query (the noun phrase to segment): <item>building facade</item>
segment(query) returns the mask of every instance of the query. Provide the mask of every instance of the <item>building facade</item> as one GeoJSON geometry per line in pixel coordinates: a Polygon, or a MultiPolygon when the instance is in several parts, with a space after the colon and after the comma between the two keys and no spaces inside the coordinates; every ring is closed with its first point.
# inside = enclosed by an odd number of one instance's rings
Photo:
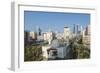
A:
{"type": "Polygon", "coordinates": [[[54,37],[54,33],[52,32],[46,32],[42,35],[44,35],[44,39],[46,42],[47,40],[50,45],[54,37]]]}
{"type": "Polygon", "coordinates": [[[70,29],[69,27],[68,27],[64,27],[64,38],[65,40],[70,38],[70,32],[71,34],[70,29]]]}
{"type": "Polygon", "coordinates": [[[90,31],[91,33],[90,29],[90,25],[88,25],[83,32],[83,43],[86,44],[90,45],[90,42],[91,38],[90,40],[91,36],[90,38],[91,34],[90,31]]]}
{"type": "Polygon", "coordinates": [[[35,32],[31,32],[29,33],[30,39],[35,40],[37,40],[37,33],[35,32]]]}

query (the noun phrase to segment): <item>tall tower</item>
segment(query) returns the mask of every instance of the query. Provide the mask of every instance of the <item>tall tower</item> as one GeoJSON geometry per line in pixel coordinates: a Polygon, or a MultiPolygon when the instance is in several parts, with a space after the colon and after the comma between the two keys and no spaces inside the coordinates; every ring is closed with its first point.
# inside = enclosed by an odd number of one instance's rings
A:
{"type": "Polygon", "coordinates": [[[82,36],[83,30],[83,28],[81,24],[80,29],[80,33],[82,36]]]}
{"type": "Polygon", "coordinates": [[[37,35],[41,35],[42,29],[41,31],[40,27],[37,26],[37,35]]]}
{"type": "Polygon", "coordinates": [[[76,24],[74,24],[73,27],[73,33],[76,34],[77,33],[76,28],[76,24]]]}
{"type": "Polygon", "coordinates": [[[70,34],[70,28],[68,27],[64,27],[64,39],[68,39],[70,34]]]}
{"type": "Polygon", "coordinates": [[[89,24],[86,28],[85,34],[88,35],[90,35],[90,26],[89,24]]]}
{"type": "Polygon", "coordinates": [[[31,39],[36,40],[37,40],[37,33],[35,32],[30,32],[29,34],[31,39]]]}
{"type": "Polygon", "coordinates": [[[79,34],[79,33],[81,29],[79,24],[74,24],[73,27],[73,33],[75,34],[79,34]]]}
{"type": "Polygon", "coordinates": [[[91,34],[90,29],[90,25],[87,25],[85,29],[84,28],[83,39],[83,43],[86,44],[90,45],[90,36],[91,34]]]}
{"type": "Polygon", "coordinates": [[[78,23],[76,26],[76,31],[78,35],[80,31],[80,25],[78,23]]]}
{"type": "Polygon", "coordinates": [[[42,30],[39,28],[38,29],[38,34],[41,35],[42,30]]]}

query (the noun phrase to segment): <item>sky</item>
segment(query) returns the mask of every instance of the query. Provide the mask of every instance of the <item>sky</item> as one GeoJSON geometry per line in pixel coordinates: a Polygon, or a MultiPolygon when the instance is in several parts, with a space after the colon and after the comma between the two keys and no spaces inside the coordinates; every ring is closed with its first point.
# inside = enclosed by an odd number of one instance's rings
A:
{"type": "Polygon", "coordinates": [[[83,13],[85,14],[81,13],[67,13],[61,12],[63,13],[59,12],[47,12],[33,11],[24,11],[24,25],[25,29],[23,30],[32,31],[37,31],[37,28],[39,28],[43,31],[42,32],[52,31],[57,32],[63,32],[64,27],[66,26],[70,28],[72,31],[73,29],[73,25],[76,24],[83,25],[81,26],[86,27],[89,23],[90,25],[90,14],[87,14],[83,13]]]}

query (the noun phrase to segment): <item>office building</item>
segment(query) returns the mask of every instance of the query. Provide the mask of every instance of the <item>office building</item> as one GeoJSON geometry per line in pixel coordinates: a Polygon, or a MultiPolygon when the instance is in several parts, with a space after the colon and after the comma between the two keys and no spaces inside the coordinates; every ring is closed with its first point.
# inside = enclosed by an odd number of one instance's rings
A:
{"type": "Polygon", "coordinates": [[[45,39],[43,40],[48,41],[49,44],[51,44],[52,40],[53,40],[55,35],[54,34],[53,32],[45,32],[44,34],[43,32],[44,38],[45,39]]]}
{"type": "Polygon", "coordinates": [[[64,38],[65,40],[70,38],[70,34],[71,32],[69,27],[64,27],[64,38]]]}
{"type": "Polygon", "coordinates": [[[35,32],[31,32],[29,33],[30,39],[31,40],[37,40],[37,33],[35,32]]]}

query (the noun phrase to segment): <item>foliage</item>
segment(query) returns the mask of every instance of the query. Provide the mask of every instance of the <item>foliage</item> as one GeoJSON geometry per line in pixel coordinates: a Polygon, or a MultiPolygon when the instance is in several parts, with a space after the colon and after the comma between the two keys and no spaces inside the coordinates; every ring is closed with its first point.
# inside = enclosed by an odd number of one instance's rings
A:
{"type": "Polygon", "coordinates": [[[42,54],[42,47],[38,45],[39,46],[35,45],[37,46],[34,46],[33,45],[29,47],[25,47],[24,56],[24,61],[41,61],[43,59],[42,54]]]}
{"type": "Polygon", "coordinates": [[[90,48],[88,46],[90,45],[84,45],[82,42],[82,38],[80,38],[77,42],[75,38],[74,38],[70,40],[70,44],[69,45],[71,49],[72,47],[73,54],[73,58],[76,59],[81,59],[90,58],[90,48]]]}

